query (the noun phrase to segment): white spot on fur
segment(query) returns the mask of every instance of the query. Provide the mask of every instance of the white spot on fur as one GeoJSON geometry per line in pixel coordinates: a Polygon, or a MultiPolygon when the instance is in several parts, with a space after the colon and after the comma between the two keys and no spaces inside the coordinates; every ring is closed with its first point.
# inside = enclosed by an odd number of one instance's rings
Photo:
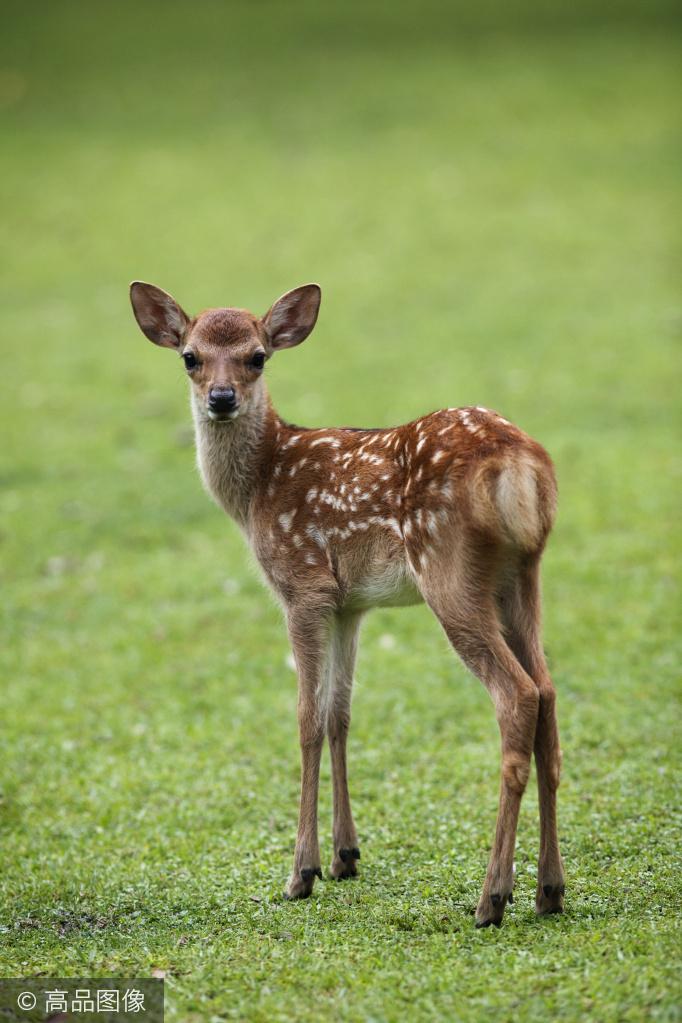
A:
{"type": "Polygon", "coordinates": [[[326,544],[326,540],[324,535],[318,527],[311,523],[306,526],[306,533],[319,547],[324,548],[326,544]]]}
{"type": "Polygon", "coordinates": [[[445,451],[439,450],[432,456],[431,460],[432,464],[436,464],[438,461],[442,460],[445,456],[445,451]]]}
{"type": "Polygon", "coordinates": [[[295,515],[295,508],[292,512],[284,513],[280,514],[278,520],[281,527],[286,533],[290,530],[294,515],[295,515]]]}
{"type": "Polygon", "coordinates": [[[384,517],[376,515],[370,518],[370,522],[377,525],[386,526],[392,529],[402,540],[402,533],[398,521],[392,517],[384,517]]]}
{"type": "Polygon", "coordinates": [[[321,444],[328,444],[333,447],[337,448],[341,448],[341,442],[336,438],[328,436],[323,436],[316,439],[310,443],[310,448],[317,446],[321,444]]]}

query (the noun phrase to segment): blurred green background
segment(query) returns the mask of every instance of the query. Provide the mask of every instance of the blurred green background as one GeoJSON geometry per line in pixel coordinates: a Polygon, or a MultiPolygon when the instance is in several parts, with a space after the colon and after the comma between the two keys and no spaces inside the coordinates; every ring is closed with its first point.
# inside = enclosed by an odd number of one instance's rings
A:
{"type": "MultiPolygon", "coordinates": [[[[679,498],[679,27],[673,3],[425,2],[418,5],[365,3],[4,3],[0,77],[3,402],[0,408],[0,530],[2,635],[0,974],[166,976],[168,1017],[186,1020],[679,1019],[680,791],[679,498]],[[556,458],[561,512],[545,561],[546,642],[557,687],[565,761],[559,816],[568,883],[566,915],[537,922],[532,909],[538,837],[534,787],[529,785],[519,828],[517,900],[499,931],[474,932],[471,913],[484,872],[496,808],[498,736],[488,696],[455,660],[424,608],[370,615],[364,630],[350,747],[351,787],[363,851],[361,879],[344,885],[319,884],[310,902],[288,906],[280,898],[293,847],[298,783],[295,690],[280,613],[260,584],[236,529],[208,502],[195,472],[186,388],[177,359],[145,342],[131,316],[126,287],[134,277],[160,284],[193,313],[208,305],[241,305],[262,313],[281,292],[312,279],[323,285],[323,306],[314,336],[268,366],[272,395],[283,417],[307,424],[390,425],[438,407],[474,403],[496,408],[538,438],[556,458]]],[[[324,762],[321,806],[323,857],[330,856],[328,765],[324,762]]]]}

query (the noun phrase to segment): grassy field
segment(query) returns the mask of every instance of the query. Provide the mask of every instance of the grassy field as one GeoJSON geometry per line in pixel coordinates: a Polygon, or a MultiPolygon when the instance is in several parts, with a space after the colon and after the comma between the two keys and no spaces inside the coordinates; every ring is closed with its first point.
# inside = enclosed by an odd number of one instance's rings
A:
{"type": "MultiPolygon", "coordinates": [[[[679,302],[675,242],[679,216],[677,27],[663,4],[626,4],[608,17],[586,2],[562,8],[422,3],[414,8],[364,5],[126,3],[4,4],[0,93],[4,169],[0,180],[4,393],[0,408],[1,760],[0,975],[139,976],[166,971],[167,1017],[183,1021],[680,1020],[680,595],[679,302]],[[132,277],[157,282],[190,309],[230,303],[263,311],[284,290],[312,279],[324,287],[321,319],[310,342],[275,359],[267,373],[281,414],[304,424],[390,425],[437,407],[474,403],[496,408],[537,437],[556,458],[561,512],[545,561],[546,644],[558,692],[564,756],[559,822],[567,875],[566,915],[536,920],[533,910],[538,831],[534,783],[522,807],[517,854],[517,897],[500,930],[474,931],[471,915],[484,875],[498,798],[498,733],[487,694],[458,663],[425,609],[376,612],[364,624],[350,745],[351,787],[364,859],[357,882],[319,883],[310,901],[291,905],[280,898],[293,851],[298,783],[295,688],[280,611],[264,591],[236,530],[203,494],[194,465],[186,386],[176,359],[144,341],[132,320],[126,289],[132,277]]],[[[329,766],[324,760],[321,807],[323,859],[331,857],[329,766]]]]}

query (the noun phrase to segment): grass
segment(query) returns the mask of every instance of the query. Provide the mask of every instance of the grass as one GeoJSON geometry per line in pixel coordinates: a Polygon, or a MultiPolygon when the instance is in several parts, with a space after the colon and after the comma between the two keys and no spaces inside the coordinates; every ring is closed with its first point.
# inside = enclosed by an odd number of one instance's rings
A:
{"type": "MultiPolygon", "coordinates": [[[[0,99],[4,157],[1,224],[4,396],[0,412],[2,684],[0,975],[135,975],[165,970],[168,1018],[193,1021],[658,1020],[680,1019],[680,710],[678,349],[676,75],[679,47],[671,6],[437,5],[407,6],[125,3],[5,6],[0,99]],[[269,367],[271,390],[283,415],[304,423],[388,425],[440,406],[479,403],[499,409],[541,440],[555,457],[561,489],[560,517],[545,560],[546,643],[557,688],[565,763],[559,819],[568,883],[566,915],[537,921],[532,910],[539,826],[532,784],[522,810],[517,853],[517,896],[500,930],[474,931],[471,914],[485,870],[497,799],[498,739],[489,697],[455,660],[425,609],[376,612],[364,625],[350,747],[351,787],[364,857],[359,881],[319,884],[311,901],[291,906],[280,899],[293,848],[298,782],[295,686],[279,611],[260,585],[237,532],[203,495],[193,463],[186,392],[176,360],[145,342],[132,322],[126,290],[133,276],[165,286],[192,312],[208,304],[237,304],[264,311],[278,293],[312,278],[324,286],[323,310],[313,339],[269,367]]],[[[329,770],[325,761],[321,801],[323,857],[331,856],[329,770]]]]}

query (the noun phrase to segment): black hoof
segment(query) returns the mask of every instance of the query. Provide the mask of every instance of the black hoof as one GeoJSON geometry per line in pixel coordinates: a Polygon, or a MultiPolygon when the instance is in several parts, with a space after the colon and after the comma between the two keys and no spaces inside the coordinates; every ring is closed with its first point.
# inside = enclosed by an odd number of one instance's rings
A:
{"type": "Polygon", "coordinates": [[[565,885],[562,883],[557,885],[545,884],[538,889],[538,894],[536,897],[536,912],[540,915],[547,915],[563,913],[563,900],[565,892],[565,885]]]}
{"type": "Polygon", "coordinates": [[[351,861],[358,860],[361,858],[360,851],[356,846],[352,848],[343,848],[339,849],[339,858],[345,863],[351,861]]]}
{"type": "Polygon", "coordinates": [[[488,928],[491,924],[498,928],[501,926],[502,920],[488,919],[477,923],[475,925],[476,929],[488,928]]]}
{"type": "Polygon", "coordinates": [[[315,868],[305,868],[301,869],[300,874],[302,881],[306,882],[311,881],[316,877],[322,880],[322,872],[320,867],[315,868]]]}

